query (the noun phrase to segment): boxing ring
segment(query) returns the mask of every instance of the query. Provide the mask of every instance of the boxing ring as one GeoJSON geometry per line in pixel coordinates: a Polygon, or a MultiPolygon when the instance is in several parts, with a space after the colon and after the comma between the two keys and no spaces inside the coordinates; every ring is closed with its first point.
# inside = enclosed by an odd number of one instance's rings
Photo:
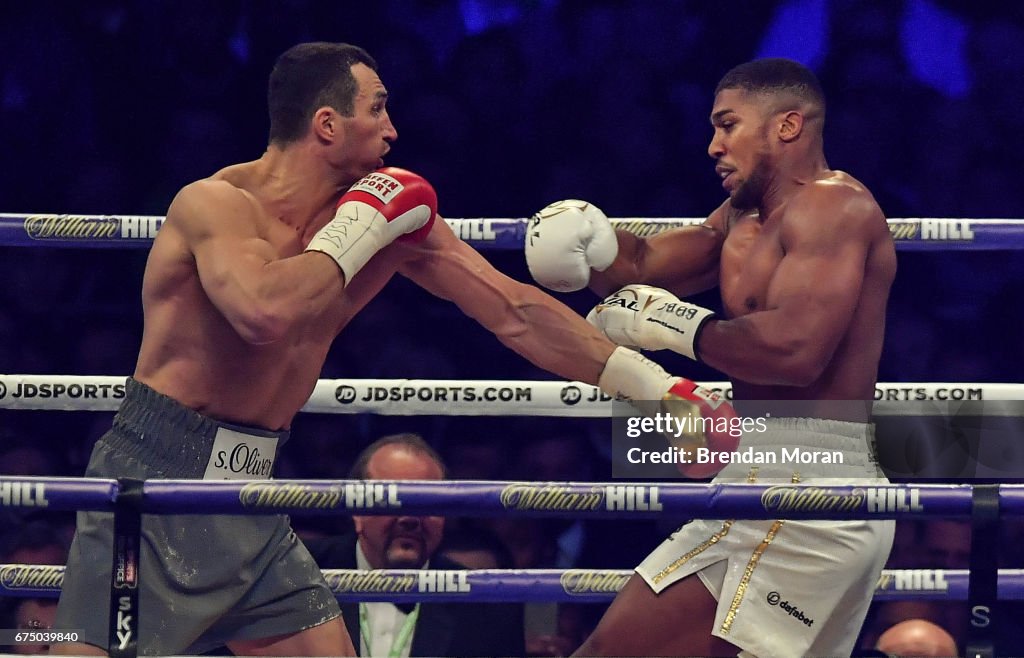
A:
{"type": "MultiPolygon", "coordinates": [[[[110,655],[135,657],[141,611],[137,602],[141,514],[250,514],[391,515],[514,516],[583,518],[856,519],[966,519],[972,524],[970,570],[918,569],[884,571],[876,589],[875,600],[921,599],[967,602],[971,616],[968,656],[993,656],[997,600],[1024,600],[1024,569],[997,569],[1000,519],[1024,516],[1024,484],[903,484],[826,486],[819,484],[716,484],[677,482],[570,482],[279,480],[223,481],[8,477],[0,474],[0,507],[53,511],[101,510],[115,515],[115,540],[112,555],[110,655]]],[[[358,380],[320,379],[303,412],[339,414],[611,417],[613,402],[594,385],[567,381],[358,380]]],[[[323,575],[339,600],[412,602],[419,601],[493,602],[497,601],[608,602],[629,578],[632,570],[491,570],[469,571],[405,570],[356,571],[327,569],[323,575]]],[[[151,216],[32,215],[0,214],[0,245],[102,248],[149,247],[163,219],[151,216]]],[[[0,409],[112,411],[124,396],[125,377],[0,374],[0,409]]],[[[1024,219],[890,219],[890,228],[899,250],[969,249],[980,250],[1024,249],[1024,219]]],[[[875,414],[900,415],[903,400],[998,401],[1024,401],[1024,383],[878,383],[875,414]]],[[[0,564],[0,596],[59,597],[63,566],[0,564]]],[[[525,219],[447,219],[458,235],[477,248],[521,249],[526,231],[525,219]]],[[[612,219],[615,226],[648,235],[669,227],[703,222],[697,218],[612,219]]],[[[726,382],[705,382],[707,387],[732,395],[726,382]]]]}

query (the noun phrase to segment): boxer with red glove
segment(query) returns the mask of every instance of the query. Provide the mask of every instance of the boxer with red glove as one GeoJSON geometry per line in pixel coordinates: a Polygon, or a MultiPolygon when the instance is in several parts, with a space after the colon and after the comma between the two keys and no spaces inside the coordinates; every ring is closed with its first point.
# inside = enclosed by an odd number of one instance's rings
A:
{"type": "Polygon", "coordinates": [[[685,378],[680,378],[665,395],[662,402],[663,409],[676,416],[688,416],[691,422],[688,426],[696,430],[677,437],[673,436],[668,437],[671,444],[684,450],[689,459],[676,465],[680,473],[687,477],[696,479],[711,478],[725,466],[725,462],[715,459],[702,462],[698,460],[698,451],[704,447],[712,453],[733,452],[738,448],[741,433],[733,420],[738,417],[733,407],[725,400],[724,396],[685,378]]]}
{"type": "MultiPolygon", "coordinates": [[[[705,323],[715,317],[712,311],[680,300],[669,292],[662,289],[644,285],[630,285],[621,289],[607,298],[588,314],[587,319],[614,342],[644,349],[670,349],[696,360],[696,340],[705,323]]],[[[699,415],[708,421],[706,425],[717,429],[683,437],[670,437],[670,441],[695,459],[699,448],[706,448],[714,452],[735,451],[740,440],[730,421],[737,416],[732,406],[719,395],[687,379],[680,379],[664,396],[664,400],[678,402],[667,406],[676,408],[675,415],[699,415]],[[680,407],[678,401],[685,401],[690,404],[680,407]]],[[[694,461],[679,466],[679,470],[688,477],[699,478],[711,477],[725,465],[715,460],[709,463],[699,464],[694,461]]]]}
{"type": "Polygon", "coordinates": [[[369,174],[355,183],[341,198],[334,218],[316,233],[304,251],[320,251],[333,258],[344,274],[346,286],[373,255],[397,239],[419,241],[426,236],[437,216],[437,196],[430,183],[415,173],[395,167],[384,167],[369,174]]]}
{"type": "MultiPolygon", "coordinates": [[[[696,360],[696,341],[702,327],[716,315],[713,311],[681,300],[669,292],[656,287],[633,284],[609,296],[587,315],[587,320],[615,343],[650,350],[672,350],[696,360]]],[[[695,458],[688,464],[679,464],[679,471],[689,478],[707,478],[722,470],[725,465],[715,460],[707,464],[695,464],[696,449],[705,447],[714,452],[733,451],[740,444],[730,420],[736,418],[736,411],[719,394],[684,379],[679,381],[665,396],[665,400],[687,401],[698,415],[696,421],[702,416],[713,429],[700,435],[692,435],[683,440],[670,437],[671,442],[695,458]],[[724,426],[725,432],[717,430],[724,426]]],[[[669,404],[678,408],[677,415],[687,415],[686,407],[678,404],[669,404]]]]}

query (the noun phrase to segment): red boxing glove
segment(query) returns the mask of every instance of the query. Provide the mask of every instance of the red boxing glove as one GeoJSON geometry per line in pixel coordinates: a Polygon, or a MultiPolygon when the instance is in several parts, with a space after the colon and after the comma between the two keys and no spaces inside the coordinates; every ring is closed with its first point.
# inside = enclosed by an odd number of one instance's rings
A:
{"type": "MultiPolygon", "coordinates": [[[[724,396],[683,377],[675,382],[662,399],[670,410],[674,408],[673,402],[685,402],[683,415],[690,415],[690,420],[696,431],[683,438],[670,438],[671,442],[687,451],[688,461],[678,463],[678,470],[686,477],[700,479],[711,477],[724,468],[725,464],[714,458],[714,453],[735,451],[739,446],[742,424],[735,421],[738,417],[732,405],[725,400],[724,396]],[[698,460],[700,447],[710,452],[704,459],[698,460]]],[[[677,408],[675,414],[680,415],[677,408]]]]}
{"type": "Polygon", "coordinates": [[[422,206],[428,207],[430,212],[425,221],[412,231],[402,231],[396,238],[401,241],[418,242],[423,240],[429,232],[436,218],[437,212],[437,195],[430,183],[422,177],[410,171],[395,167],[384,167],[369,174],[352,186],[339,200],[338,207],[350,201],[360,201],[378,210],[389,223],[402,222],[404,214],[422,206]]]}
{"type": "Polygon", "coordinates": [[[344,273],[346,286],[375,253],[397,239],[416,241],[424,239],[429,232],[437,215],[437,196],[431,185],[421,176],[400,168],[386,167],[369,174],[355,183],[341,198],[334,218],[314,236],[305,250],[322,252],[332,257],[344,273]]]}

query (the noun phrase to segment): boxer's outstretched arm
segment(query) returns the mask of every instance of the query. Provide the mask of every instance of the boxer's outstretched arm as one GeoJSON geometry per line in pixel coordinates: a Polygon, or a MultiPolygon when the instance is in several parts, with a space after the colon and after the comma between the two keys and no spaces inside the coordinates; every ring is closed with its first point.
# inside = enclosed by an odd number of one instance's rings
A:
{"type": "Polygon", "coordinates": [[[766,291],[766,309],[728,320],[712,320],[705,325],[698,338],[699,353],[703,361],[733,378],[760,385],[809,386],[821,376],[852,321],[864,282],[867,257],[872,243],[888,230],[885,220],[872,198],[847,188],[823,185],[806,191],[787,208],[781,235],[784,254],[766,291]]]}
{"type": "Polygon", "coordinates": [[[679,297],[689,296],[712,288],[718,283],[719,259],[724,237],[724,203],[701,225],[670,229],[649,237],[640,237],[621,229],[616,229],[619,251],[613,264],[604,271],[592,270],[589,288],[603,297],[629,284],[645,284],[669,290],[679,297]]]}
{"type": "Polygon", "coordinates": [[[177,246],[194,257],[203,288],[208,297],[245,341],[256,344],[273,342],[282,338],[294,323],[316,316],[343,293],[343,275],[335,263],[323,254],[309,252],[281,259],[269,242],[259,235],[254,217],[257,211],[253,201],[229,184],[219,181],[201,181],[187,186],[177,194],[167,213],[167,218],[153,247],[150,266],[160,267],[153,259],[169,257],[177,246]]]}
{"type": "Polygon", "coordinates": [[[394,245],[404,251],[398,271],[436,296],[452,301],[467,315],[495,334],[501,342],[538,366],[565,378],[595,384],[615,346],[574,311],[536,287],[518,282],[499,272],[476,251],[458,238],[443,221],[437,221],[423,243],[394,245]]]}

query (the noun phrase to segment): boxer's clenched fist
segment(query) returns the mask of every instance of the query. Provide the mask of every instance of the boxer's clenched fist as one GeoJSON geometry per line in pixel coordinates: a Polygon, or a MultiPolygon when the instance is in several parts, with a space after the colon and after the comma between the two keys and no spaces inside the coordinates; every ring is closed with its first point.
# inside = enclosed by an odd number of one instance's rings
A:
{"type": "Polygon", "coordinates": [[[525,255],[530,273],[541,286],[560,292],[572,292],[586,287],[589,281],[591,268],[602,272],[613,263],[618,251],[618,243],[612,226],[602,211],[592,204],[578,200],[564,200],[550,204],[532,216],[528,224],[525,246],[525,255]]]}
{"type": "Polygon", "coordinates": [[[627,286],[612,294],[591,310],[586,319],[615,343],[652,350],[670,349],[693,359],[697,359],[695,346],[697,337],[705,322],[714,317],[713,311],[681,300],[666,290],[651,286],[634,284],[627,286]]]}
{"type": "Polygon", "coordinates": [[[416,240],[423,239],[437,217],[437,196],[431,185],[422,177],[406,170],[393,167],[385,167],[369,174],[358,181],[340,198],[335,217],[316,233],[305,250],[322,252],[334,259],[344,274],[346,286],[375,253],[397,239],[416,240]]]}
{"type": "Polygon", "coordinates": [[[677,464],[677,468],[683,476],[699,479],[711,477],[719,472],[729,461],[717,458],[703,462],[694,458],[697,450],[704,448],[713,453],[732,452],[738,449],[741,434],[734,420],[738,417],[731,404],[721,395],[685,378],[679,378],[662,398],[662,410],[682,419],[688,431],[668,437],[671,444],[685,451],[690,458],[677,464]]]}
{"type": "Polygon", "coordinates": [[[688,379],[670,375],[658,365],[632,350],[619,346],[609,357],[599,379],[599,384],[603,391],[618,398],[633,401],[659,401],[659,412],[667,413],[680,420],[681,432],[666,435],[672,445],[683,450],[689,459],[678,464],[678,470],[688,478],[705,478],[714,475],[727,461],[715,459],[700,464],[693,458],[699,449],[706,449],[714,453],[735,451],[739,445],[740,435],[733,420],[738,417],[733,407],[723,396],[688,379]]]}

